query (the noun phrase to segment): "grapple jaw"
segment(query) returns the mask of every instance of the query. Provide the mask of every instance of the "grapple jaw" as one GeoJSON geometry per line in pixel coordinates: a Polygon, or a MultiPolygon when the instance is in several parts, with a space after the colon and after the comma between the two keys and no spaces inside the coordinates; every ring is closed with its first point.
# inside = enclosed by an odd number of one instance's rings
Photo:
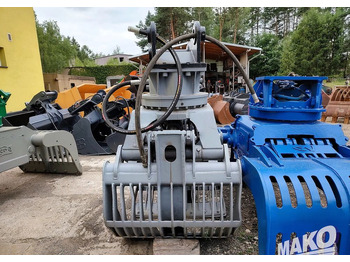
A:
{"type": "Polygon", "coordinates": [[[245,171],[250,175],[244,176],[244,180],[253,193],[257,209],[259,233],[259,253],[264,254],[278,254],[282,255],[293,254],[350,254],[350,225],[349,192],[350,179],[345,169],[350,160],[340,158],[324,159],[309,157],[304,158],[282,159],[283,166],[278,166],[275,162],[270,166],[262,165],[258,159],[245,158],[245,171]]]}
{"type": "MultiPolygon", "coordinates": [[[[138,91],[135,109],[131,114],[127,135],[123,144],[118,149],[115,162],[105,164],[103,171],[103,193],[104,219],[107,227],[114,228],[118,236],[130,238],[152,238],[156,237],[177,238],[201,238],[212,237],[217,238],[230,236],[241,223],[241,215],[240,211],[242,182],[240,161],[230,161],[228,147],[220,141],[212,108],[207,103],[207,94],[200,91],[202,80],[207,66],[201,62],[201,41],[205,34],[204,28],[195,23],[194,32],[198,32],[195,40],[191,39],[186,50],[174,50],[163,47],[156,54],[154,50],[152,59],[146,70],[149,71],[149,93],[141,96],[144,87],[142,83],[147,77],[148,72],[143,75],[138,91]],[[174,58],[177,64],[174,68],[174,58]],[[157,63],[155,59],[160,55],[157,63]],[[140,108],[138,102],[143,103],[140,108]],[[144,127],[143,131],[138,127],[144,127]]],[[[156,36],[155,26],[151,26],[148,31],[155,47],[156,36]]]]}
{"type": "Polygon", "coordinates": [[[179,142],[187,136],[186,131],[163,131],[148,133],[148,140],[155,139],[157,158],[165,160],[148,164],[148,168],[144,168],[140,162],[125,162],[122,158],[122,145],[118,149],[115,163],[106,163],[103,170],[104,219],[107,227],[114,228],[118,236],[129,238],[149,238],[160,237],[183,238],[223,238],[231,236],[236,228],[241,225],[240,200],[242,183],[240,174],[241,170],[239,162],[230,162],[227,145],[224,150],[225,157],[223,162],[197,162],[195,157],[189,162],[181,155],[184,150],[185,141],[179,142]],[[172,146],[177,149],[175,154],[169,153],[165,147],[172,146]]]}
{"type": "Polygon", "coordinates": [[[317,121],[321,116],[322,108],[320,102],[321,83],[324,78],[320,77],[264,77],[259,79],[255,87],[261,99],[268,97],[270,103],[250,104],[250,116],[239,116],[233,124],[220,129],[224,141],[232,146],[232,153],[242,161],[243,179],[253,193],[257,209],[259,238],[259,253],[288,255],[297,254],[350,254],[350,178],[348,170],[350,162],[350,149],[346,145],[348,139],[344,136],[341,126],[328,124],[317,121]],[[299,118],[301,112],[306,114],[299,118]],[[282,81],[283,85],[274,80],[282,81]]]}
{"type": "Polygon", "coordinates": [[[24,126],[18,127],[0,127],[0,146],[1,150],[0,157],[0,172],[19,166],[24,172],[74,174],[78,175],[82,174],[82,167],[79,161],[77,148],[73,137],[69,132],[63,131],[34,131],[24,126]]]}

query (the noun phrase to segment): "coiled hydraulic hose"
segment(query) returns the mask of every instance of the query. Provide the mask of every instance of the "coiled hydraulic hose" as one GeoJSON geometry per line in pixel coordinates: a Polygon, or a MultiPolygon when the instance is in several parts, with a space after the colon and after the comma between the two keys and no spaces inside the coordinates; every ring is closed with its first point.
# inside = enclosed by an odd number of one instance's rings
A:
{"type": "MultiPolygon", "coordinates": [[[[140,155],[143,166],[147,167],[148,163],[147,156],[144,149],[142,138],[142,133],[150,130],[158,126],[164,122],[174,109],[179,99],[181,94],[182,84],[182,71],[181,64],[175,52],[171,47],[175,44],[182,41],[197,37],[195,33],[191,33],[178,37],[173,40],[166,43],[164,40],[157,36],[157,39],[164,43],[164,46],[160,48],[151,60],[148,65],[141,80],[139,87],[137,91],[135,109],[135,130],[124,130],[120,133],[129,134],[136,134],[140,155]],[[141,128],[140,123],[140,111],[142,94],[146,84],[149,74],[153,68],[157,61],[164,52],[169,49],[173,56],[177,67],[178,79],[178,84],[176,92],[174,98],[167,111],[158,119],[153,123],[144,128],[141,128]]],[[[228,48],[215,38],[206,35],[205,39],[215,44],[221,48],[230,56],[241,73],[249,89],[253,99],[256,104],[259,100],[252,85],[251,84],[247,75],[238,60],[235,56],[228,48]]],[[[116,128],[112,123],[112,127],[114,130],[119,132],[120,128],[116,128]]],[[[109,96],[106,96],[103,105],[106,104],[105,101],[108,101],[109,96]]],[[[105,105],[103,107],[103,113],[105,111],[105,105]]],[[[103,117],[106,121],[106,116],[103,114],[103,117]]],[[[116,85],[116,88],[113,92],[118,89],[116,85]]],[[[112,94],[112,90],[108,93],[112,94]]]]}
{"type": "Polygon", "coordinates": [[[132,85],[137,83],[140,82],[136,80],[132,80],[130,81],[126,81],[118,84],[111,89],[106,95],[103,100],[102,107],[102,116],[108,126],[112,128],[114,130],[120,133],[125,134],[130,134],[128,130],[115,126],[110,120],[107,115],[107,106],[110,96],[116,91],[121,88],[125,86],[132,85]]]}
{"type": "MultiPolygon", "coordinates": [[[[107,115],[107,106],[110,96],[116,91],[121,88],[125,86],[130,85],[140,84],[140,80],[132,80],[123,82],[118,84],[112,88],[104,98],[102,105],[102,116],[106,123],[114,130],[120,133],[128,135],[137,134],[137,129],[140,129],[141,134],[153,129],[163,123],[166,119],[171,113],[174,109],[180,97],[182,89],[182,69],[180,61],[176,53],[173,49],[169,49],[169,50],[173,57],[177,66],[178,80],[177,86],[174,98],[171,104],[168,109],[164,114],[164,115],[157,120],[146,127],[140,128],[140,123],[136,124],[138,123],[140,118],[135,117],[135,130],[126,130],[118,127],[113,124],[109,119],[107,115]],[[139,128],[136,128],[138,124],[139,128]]],[[[148,74],[146,80],[142,88],[139,87],[137,93],[136,98],[135,115],[136,113],[136,107],[140,108],[141,102],[141,98],[139,101],[139,106],[137,106],[137,101],[138,96],[142,97],[142,93],[147,82],[148,74]],[[143,90],[140,92],[139,90],[143,90]]],[[[158,36],[157,35],[157,40],[158,40],[165,45],[165,40],[158,36]]]]}
{"type": "Polygon", "coordinates": [[[246,73],[238,60],[234,54],[223,44],[218,40],[212,37],[208,36],[206,36],[206,40],[207,40],[215,44],[221,48],[230,56],[241,73],[247,85],[250,92],[255,103],[258,103],[259,101],[259,100],[251,83],[250,82],[248,77],[246,73]]]}
{"type": "Polygon", "coordinates": [[[144,167],[148,167],[148,161],[147,156],[144,149],[142,138],[142,130],[140,124],[140,111],[142,94],[148,77],[151,71],[161,55],[168,49],[175,54],[172,56],[174,57],[177,69],[178,77],[178,86],[176,90],[174,98],[169,107],[167,111],[158,119],[153,123],[148,126],[146,131],[150,130],[156,127],[165,121],[175,108],[176,105],[180,97],[182,89],[182,70],[181,63],[175,51],[171,47],[178,42],[191,38],[195,37],[195,33],[181,36],[167,43],[161,38],[157,37],[165,46],[161,47],[149,63],[144,73],[137,91],[135,107],[135,124],[136,136],[138,144],[141,160],[144,167]]]}
{"type": "MultiPolygon", "coordinates": [[[[177,86],[174,97],[169,107],[165,113],[159,118],[154,122],[148,125],[147,127],[141,128],[140,121],[140,111],[142,94],[147,81],[148,76],[151,70],[154,66],[160,56],[160,55],[154,60],[154,56],[150,63],[147,67],[145,72],[141,80],[139,87],[137,91],[136,99],[135,112],[135,130],[126,130],[118,127],[113,124],[109,119],[106,112],[107,106],[108,101],[110,96],[117,90],[122,87],[128,85],[137,83],[132,81],[127,81],[119,84],[112,88],[105,97],[102,106],[102,116],[106,123],[114,130],[120,133],[126,134],[128,135],[132,134],[136,134],[141,160],[144,167],[147,167],[147,156],[145,152],[142,140],[142,133],[151,130],[160,125],[165,121],[175,108],[176,105],[181,95],[183,79],[182,76],[182,70],[181,63],[175,51],[170,47],[173,45],[167,45],[164,39],[157,35],[156,37],[158,41],[168,47],[161,47],[164,51],[160,54],[163,54],[168,48],[175,61],[176,66],[177,70],[178,78],[177,86]]],[[[133,80],[137,81],[138,84],[138,80],[133,80]]]]}

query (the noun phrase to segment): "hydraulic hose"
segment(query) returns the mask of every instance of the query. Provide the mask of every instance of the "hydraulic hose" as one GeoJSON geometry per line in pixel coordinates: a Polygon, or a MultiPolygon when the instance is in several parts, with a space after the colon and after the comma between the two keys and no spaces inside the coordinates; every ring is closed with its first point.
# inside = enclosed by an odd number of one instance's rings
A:
{"type": "Polygon", "coordinates": [[[113,130],[123,134],[130,134],[129,130],[124,129],[116,126],[111,122],[107,115],[107,106],[110,96],[116,91],[121,88],[125,86],[134,84],[140,82],[136,80],[132,80],[130,81],[126,81],[118,84],[111,89],[106,95],[103,100],[102,107],[102,116],[108,126],[112,128],[113,130]]]}
{"type": "MultiPolygon", "coordinates": [[[[164,39],[157,35],[157,40],[165,45],[159,51],[163,52],[158,56],[156,55],[157,58],[153,57],[146,69],[139,86],[136,97],[135,114],[135,130],[127,130],[120,128],[116,126],[109,120],[106,112],[108,100],[111,95],[117,90],[122,87],[131,84],[133,80],[121,83],[112,88],[105,97],[102,106],[102,116],[106,123],[114,130],[120,133],[126,134],[128,135],[132,134],[136,134],[136,138],[138,143],[139,150],[141,159],[144,167],[147,167],[147,156],[144,149],[143,144],[142,137],[142,133],[153,129],[163,123],[172,112],[174,110],[177,103],[181,95],[183,78],[182,77],[182,70],[181,63],[175,51],[170,47],[174,44],[168,45],[164,39]],[[148,76],[151,70],[159,58],[168,48],[170,52],[175,61],[178,77],[177,87],[175,93],[175,95],[169,107],[165,113],[161,117],[151,124],[144,128],[141,128],[140,121],[140,111],[142,94],[146,84],[148,76]]],[[[134,80],[135,81],[139,82],[139,80],[134,80]]]]}
{"type": "MultiPolygon", "coordinates": [[[[136,113],[137,103],[137,97],[142,95],[145,85],[147,82],[147,75],[146,80],[142,88],[139,80],[133,80],[122,82],[115,86],[108,92],[103,101],[102,108],[102,116],[108,126],[110,126],[113,130],[118,132],[124,134],[128,135],[137,134],[137,127],[140,118],[135,117],[135,130],[126,130],[118,127],[113,124],[109,119],[106,112],[107,110],[107,104],[110,97],[114,92],[121,88],[125,86],[130,85],[140,84],[137,92],[136,99],[135,113],[136,113]],[[139,91],[141,88],[141,92],[139,91]]],[[[140,129],[141,133],[146,132],[162,124],[171,113],[174,109],[180,97],[182,89],[182,69],[180,61],[176,53],[171,49],[169,50],[173,57],[177,66],[178,80],[177,86],[174,98],[171,104],[168,109],[163,116],[156,121],[152,123],[146,127],[140,129]]],[[[165,44],[165,40],[157,35],[157,38],[161,43],[165,44]]],[[[141,98],[139,104],[139,109],[141,104],[141,98]]]]}
{"type": "MultiPolygon", "coordinates": [[[[177,55],[171,47],[176,43],[196,37],[195,33],[179,36],[173,40],[166,43],[161,37],[157,36],[157,40],[164,44],[153,57],[149,63],[139,85],[136,96],[135,115],[135,130],[124,130],[113,125],[108,119],[105,114],[105,110],[108,99],[110,95],[105,97],[103,105],[103,117],[108,125],[109,125],[116,131],[125,134],[136,134],[141,159],[144,167],[147,167],[148,163],[147,156],[144,149],[142,138],[142,133],[153,129],[163,123],[175,108],[176,105],[180,97],[182,88],[182,71],[181,64],[177,55]],[[174,58],[177,69],[178,77],[178,83],[174,98],[171,103],[167,111],[159,118],[157,120],[146,127],[141,128],[140,121],[140,113],[142,94],[146,84],[148,76],[161,55],[162,55],[168,48],[174,58]]],[[[260,102],[250,82],[246,73],[238,60],[232,52],[228,48],[215,38],[206,35],[205,39],[215,44],[221,48],[230,56],[241,73],[251,93],[254,102],[260,102]]],[[[127,85],[124,81],[124,85],[118,86],[120,85],[115,86],[115,90],[112,89],[108,94],[111,94],[123,86],[127,85]]]]}
{"type": "Polygon", "coordinates": [[[248,87],[253,99],[256,104],[257,102],[258,104],[259,100],[253,87],[251,84],[247,75],[240,63],[234,54],[223,44],[218,40],[212,37],[208,36],[206,36],[206,40],[207,40],[215,44],[221,48],[230,56],[241,73],[248,87]]]}
{"type": "Polygon", "coordinates": [[[178,58],[178,57],[174,51],[171,47],[175,44],[181,41],[189,39],[195,37],[194,33],[191,34],[183,35],[167,43],[159,37],[156,38],[162,42],[166,44],[162,47],[161,47],[149,63],[144,73],[137,91],[135,109],[135,127],[137,139],[141,159],[144,167],[148,166],[147,156],[144,149],[142,138],[142,132],[144,129],[144,132],[152,129],[164,122],[174,109],[180,97],[182,88],[182,70],[181,63],[178,58]],[[163,53],[168,49],[175,54],[172,56],[174,57],[177,69],[178,77],[178,85],[175,94],[174,98],[171,103],[167,111],[158,119],[145,128],[141,130],[140,121],[140,112],[142,93],[144,89],[147,79],[151,71],[158,60],[163,53]]]}

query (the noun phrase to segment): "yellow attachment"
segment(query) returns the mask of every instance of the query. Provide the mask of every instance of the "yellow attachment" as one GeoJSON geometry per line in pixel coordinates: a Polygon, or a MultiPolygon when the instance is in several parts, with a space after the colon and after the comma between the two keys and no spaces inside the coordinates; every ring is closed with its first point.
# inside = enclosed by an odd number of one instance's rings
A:
{"type": "Polygon", "coordinates": [[[100,90],[104,90],[107,92],[105,89],[106,89],[106,85],[104,84],[83,84],[78,86],[77,87],[79,92],[81,96],[81,99],[86,99],[90,96],[95,94],[100,90]]]}
{"type": "MultiPolygon", "coordinates": [[[[71,88],[70,90],[66,90],[62,92],[58,93],[58,98],[54,101],[58,104],[64,109],[68,108],[73,105],[77,102],[91,97],[96,94],[100,90],[104,90],[107,94],[113,87],[106,89],[106,85],[102,84],[83,84],[76,87],[71,88]]],[[[109,101],[113,101],[116,99],[121,99],[120,96],[126,99],[130,99],[132,94],[129,90],[126,90],[131,86],[124,86],[113,93],[113,94],[109,99],[109,101]]],[[[129,112],[131,113],[133,109],[129,106],[129,112]]],[[[97,106],[102,108],[102,103],[97,106]]],[[[124,112],[128,113],[127,107],[124,112]]],[[[83,113],[80,114],[83,116],[83,113]]]]}
{"type": "Polygon", "coordinates": [[[77,88],[78,87],[74,87],[69,90],[68,90],[58,93],[58,96],[55,102],[60,105],[62,109],[64,109],[68,108],[73,105],[77,102],[81,100],[82,100],[82,98],[77,88]]]}

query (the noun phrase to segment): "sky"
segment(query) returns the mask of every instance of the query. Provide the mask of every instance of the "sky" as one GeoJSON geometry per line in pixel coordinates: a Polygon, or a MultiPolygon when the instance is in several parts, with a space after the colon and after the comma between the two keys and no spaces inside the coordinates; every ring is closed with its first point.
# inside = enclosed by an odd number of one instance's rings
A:
{"type": "MultiPolygon", "coordinates": [[[[62,35],[67,36],[74,37],[81,46],[86,45],[95,53],[111,54],[117,45],[124,54],[139,55],[141,50],[136,44],[137,39],[135,35],[127,30],[128,26],[136,26],[140,20],[144,21],[148,11],[154,12],[154,6],[189,6],[212,6],[213,2],[209,0],[179,0],[175,1],[153,0],[112,1],[108,0],[35,0],[0,0],[0,6],[34,6],[34,10],[40,23],[46,20],[56,20],[62,35]]],[[[251,0],[239,1],[215,0],[215,6],[278,6],[283,7],[292,6],[349,6],[349,0],[334,0],[330,2],[327,0],[293,0],[292,5],[290,1],[284,0],[251,0]]]]}
{"type": "MultiPolygon", "coordinates": [[[[165,3],[177,6],[188,6],[189,2],[193,6],[211,6],[214,2],[207,0],[193,0],[190,2],[187,0],[168,1],[158,0],[136,0],[130,1],[88,0],[81,1],[73,0],[54,0],[48,1],[40,0],[36,0],[34,6],[34,10],[40,23],[46,20],[56,20],[62,35],[67,36],[74,37],[81,46],[86,45],[95,53],[111,54],[118,45],[122,53],[126,54],[137,55],[141,53],[141,49],[136,44],[137,39],[135,35],[127,30],[128,26],[136,26],[140,20],[144,21],[148,11],[154,12],[153,6],[164,6],[165,3]],[[82,6],[80,7],[71,7],[73,6],[82,6]],[[98,7],[99,5],[106,7],[98,7]],[[113,7],[107,5],[114,5],[113,7]]],[[[249,3],[255,6],[284,6],[289,6],[291,3],[285,0],[260,0],[259,2],[255,0],[245,0],[245,3],[238,3],[241,5],[249,3]]],[[[294,0],[292,3],[301,6],[330,6],[329,0],[294,0]]],[[[234,3],[239,4],[235,1],[215,0],[215,6],[234,6],[234,3]]],[[[346,0],[333,0],[331,4],[340,4],[341,7],[346,0]]],[[[7,1],[9,0],[0,0],[0,6],[3,1],[10,3],[16,2],[19,0],[7,1]]],[[[32,2],[34,0],[27,0],[23,2],[20,1],[20,7],[22,3],[32,2]]]]}
{"type": "Polygon", "coordinates": [[[150,7],[34,7],[34,10],[40,23],[46,20],[52,20],[57,21],[61,35],[74,37],[81,46],[86,45],[95,53],[111,54],[117,45],[124,54],[136,55],[141,53],[141,49],[136,44],[137,39],[135,35],[127,30],[128,26],[136,26],[140,20],[144,21],[148,11],[154,12],[154,8],[150,7]]]}

